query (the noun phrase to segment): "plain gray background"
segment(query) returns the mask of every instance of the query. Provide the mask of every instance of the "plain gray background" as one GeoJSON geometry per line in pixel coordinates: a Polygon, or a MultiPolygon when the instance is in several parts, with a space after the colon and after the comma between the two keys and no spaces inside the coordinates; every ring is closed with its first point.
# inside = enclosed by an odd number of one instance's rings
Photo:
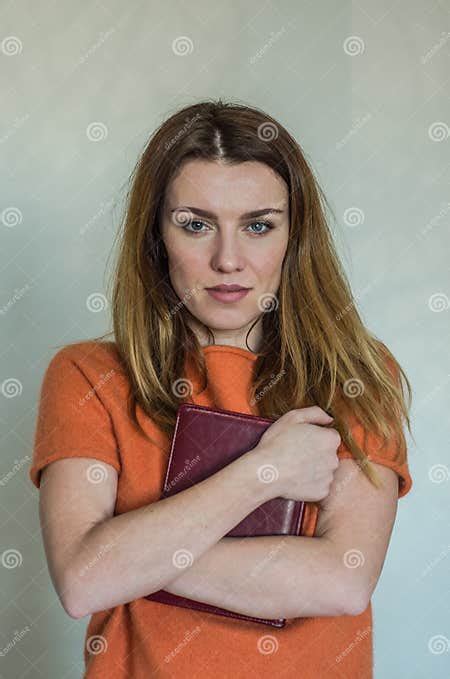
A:
{"type": "Polygon", "coordinates": [[[27,477],[42,373],[59,345],[109,331],[109,307],[104,297],[108,257],[121,215],[125,183],[152,129],[181,106],[218,96],[261,108],[276,118],[299,140],[337,216],[333,231],[365,323],[388,345],[409,375],[414,391],[412,418],[417,445],[408,439],[413,489],[399,503],[397,518],[382,576],[372,598],[376,679],[446,678],[450,675],[449,510],[450,469],[449,448],[449,157],[449,3],[442,0],[359,0],[355,2],[247,1],[86,2],[19,1],[0,4],[0,86],[2,93],[0,140],[1,183],[0,224],[2,267],[0,298],[1,350],[1,415],[0,500],[2,547],[0,594],[0,677],[75,679],[83,674],[82,650],[87,619],[73,620],[62,609],[48,575],[39,526],[38,493],[27,477]]]}

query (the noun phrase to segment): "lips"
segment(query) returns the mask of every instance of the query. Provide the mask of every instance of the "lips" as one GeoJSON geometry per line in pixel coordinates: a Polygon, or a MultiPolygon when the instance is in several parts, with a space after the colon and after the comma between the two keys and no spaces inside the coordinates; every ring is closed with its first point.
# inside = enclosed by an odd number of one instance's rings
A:
{"type": "Polygon", "coordinates": [[[217,301],[224,303],[230,303],[237,302],[246,296],[251,289],[246,288],[242,288],[238,286],[234,286],[238,290],[223,289],[223,287],[218,289],[212,288],[208,288],[206,289],[209,295],[217,301]]]}
{"type": "Polygon", "coordinates": [[[207,288],[207,290],[213,290],[223,292],[235,292],[244,290],[248,290],[249,288],[233,284],[234,285],[223,285],[207,288]]]}

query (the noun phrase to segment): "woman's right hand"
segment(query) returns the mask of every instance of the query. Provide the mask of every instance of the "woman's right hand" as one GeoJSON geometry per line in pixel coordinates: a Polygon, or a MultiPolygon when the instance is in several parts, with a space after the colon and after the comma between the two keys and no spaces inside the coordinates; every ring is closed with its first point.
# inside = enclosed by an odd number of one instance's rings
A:
{"type": "Polygon", "coordinates": [[[339,461],[336,452],[341,442],[341,438],[337,430],[326,426],[331,423],[332,418],[317,405],[287,412],[267,428],[255,448],[250,452],[259,455],[255,459],[258,478],[263,483],[270,483],[273,490],[273,497],[282,497],[296,500],[311,501],[319,501],[327,497],[339,461]]]}

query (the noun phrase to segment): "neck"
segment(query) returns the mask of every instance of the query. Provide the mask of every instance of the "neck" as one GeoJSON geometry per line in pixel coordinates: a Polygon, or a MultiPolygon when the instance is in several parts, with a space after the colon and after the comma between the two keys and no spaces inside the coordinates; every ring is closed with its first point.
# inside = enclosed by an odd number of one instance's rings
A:
{"type": "Polygon", "coordinates": [[[254,321],[254,319],[246,326],[236,331],[230,331],[219,329],[211,328],[214,337],[214,341],[210,341],[207,332],[196,322],[192,323],[191,326],[199,342],[202,347],[207,346],[211,344],[224,345],[236,347],[251,351],[256,353],[260,350],[262,343],[262,337],[261,318],[249,333],[249,329],[254,321]],[[248,347],[246,343],[247,339],[248,347]]]}

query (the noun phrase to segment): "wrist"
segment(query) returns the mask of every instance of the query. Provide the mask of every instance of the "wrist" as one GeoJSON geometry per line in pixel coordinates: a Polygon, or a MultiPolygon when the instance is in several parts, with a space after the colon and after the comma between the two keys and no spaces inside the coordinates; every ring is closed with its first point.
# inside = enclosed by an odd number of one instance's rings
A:
{"type": "Polygon", "coordinates": [[[255,448],[242,455],[239,459],[246,480],[246,484],[250,491],[258,502],[257,506],[273,498],[278,496],[276,484],[278,477],[278,473],[275,467],[265,459],[264,450],[262,446],[257,445],[255,448]]]}

